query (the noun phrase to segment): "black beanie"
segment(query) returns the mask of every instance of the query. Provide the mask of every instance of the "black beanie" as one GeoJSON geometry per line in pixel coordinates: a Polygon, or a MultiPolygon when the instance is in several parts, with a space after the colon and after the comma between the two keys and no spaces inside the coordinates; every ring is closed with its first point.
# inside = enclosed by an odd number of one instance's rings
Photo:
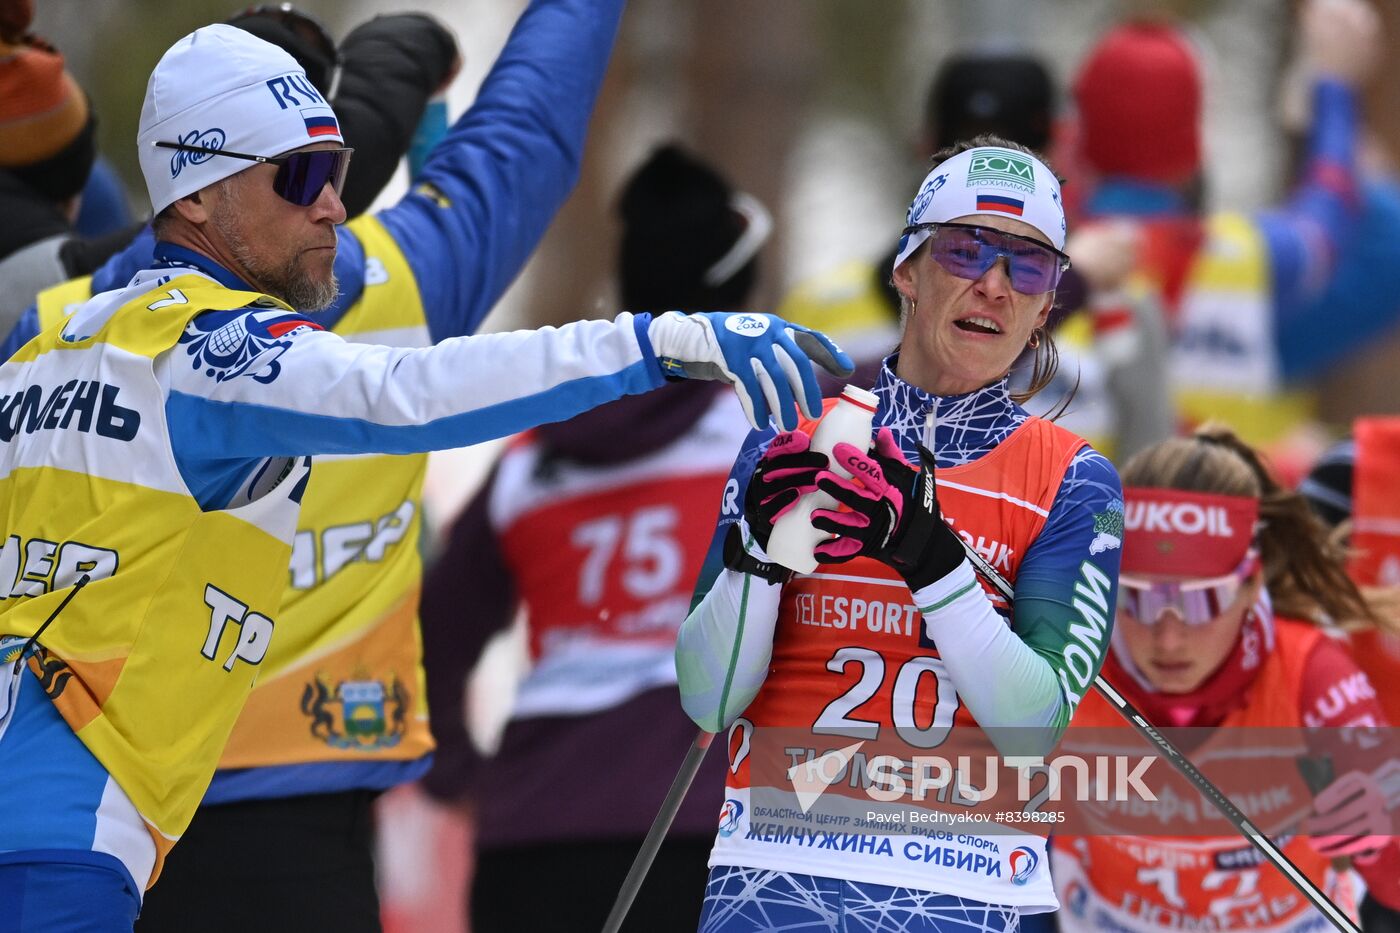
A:
{"type": "Polygon", "coordinates": [[[746,218],[732,207],[734,191],[716,171],[675,145],[670,143],[658,149],[628,178],[616,207],[623,226],[619,258],[619,283],[623,307],[629,311],[702,310],[730,310],[742,306],[756,278],[756,254],[720,283],[706,284],[705,273],[730,252],[746,229],[746,218]]]}
{"type": "Polygon", "coordinates": [[[982,134],[995,134],[1042,152],[1049,142],[1056,105],[1056,92],[1049,72],[1039,60],[1027,54],[1003,53],[964,53],[955,55],[944,62],[931,85],[925,109],[925,125],[936,150],[982,134]]]}
{"type": "Polygon", "coordinates": [[[1352,500],[1356,453],[1355,440],[1349,439],[1333,446],[1323,453],[1299,486],[1298,491],[1306,500],[1314,513],[1331,527],[1335,527],[1352,516],[1353,506],[1352,500]]]}
{"type": "Polygon", "coordinates": [[[275,9],[259,12],[265,8],[256,8],[236,15],[226,20],[227,24],[235,26],[288,52],[300,65],[315,88],[329,100],[330,86],[336,63],[336,53],[332,39],[316,21],[296,11],[283,11],[275,9]]]}
{"type": "Polygon", "coordinates": [[[49,201],[59,204],[79,194],[85,187],[97,154],[95,133],[96,117],[90,112],[88,118],[77,136],[57,152],[34,164],[7,169],[11,174],[49,201]]]}

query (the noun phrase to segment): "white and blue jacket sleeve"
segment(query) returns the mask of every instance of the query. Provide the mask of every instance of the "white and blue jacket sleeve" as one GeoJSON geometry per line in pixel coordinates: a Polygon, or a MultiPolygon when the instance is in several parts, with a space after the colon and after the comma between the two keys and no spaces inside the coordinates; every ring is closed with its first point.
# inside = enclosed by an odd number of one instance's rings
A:
{"type": "Polygon", "coordinates": [[[188,486],[205,508],[223,508],[262,459],[313,454],[410,453],[465,446],[569,417],[602,403],[659,387],[665,380],[645,333],[651,316],[622,313],[613,321],[579,321],[557,328],[452,338],[430,348],[412,349],[350,343],[294,311],[242,309],[206,312],[193,320],[178,344],[156,360],[156,376],[168,392],[166,410],[175,457],[188,486]],[[242,351],[230,355],[228,347],[242,340],[242,351]]]}

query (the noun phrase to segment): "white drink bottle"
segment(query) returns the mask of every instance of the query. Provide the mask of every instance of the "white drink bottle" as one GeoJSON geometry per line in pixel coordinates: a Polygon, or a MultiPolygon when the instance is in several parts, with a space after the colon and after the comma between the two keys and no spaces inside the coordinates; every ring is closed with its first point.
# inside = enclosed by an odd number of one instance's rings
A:
{"type": "MultiPolygon", "coordinates": [[[[818,566],[813,552],[817,545],[830,537],[828,533],[813,527],[810,518],[815,509],[835,509],[838,504],[834,498],[819,489],[805,495],[786,513],[775,522],[766,550],[770,560],[799,573],[811,573],[818,566]]],[[[820,420],[812,436],[811,449],[832,457],[834,446],[839,443],[849,443],[864,451],[869,447],[873,420],[878,400],[873,393],[852,385],[847,385],[836,403],[820,420]]],[[[847,478],[851,474],[832,459],[828,469],[847,478]]]]}

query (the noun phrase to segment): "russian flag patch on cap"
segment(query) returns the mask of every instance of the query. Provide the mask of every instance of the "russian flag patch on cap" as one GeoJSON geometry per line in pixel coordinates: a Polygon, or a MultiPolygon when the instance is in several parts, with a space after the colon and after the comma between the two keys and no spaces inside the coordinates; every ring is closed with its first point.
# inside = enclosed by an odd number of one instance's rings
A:
{"type": "Polygon", "coordinates": [[[980,212],[985,211],[1003,212],[1017,216],[1022,216],[1024,212],[1025,201],[1001,195],[983,195],[979,194],[976,199],[976,210],[980,212]]]}
{"type": "Polygon", "coordinates": [[[327,108],[308,108],[300,112],[305,125],[308,136],[312,137],[329,136],[341,136],[338,124],[333,112],[327,108]]]}

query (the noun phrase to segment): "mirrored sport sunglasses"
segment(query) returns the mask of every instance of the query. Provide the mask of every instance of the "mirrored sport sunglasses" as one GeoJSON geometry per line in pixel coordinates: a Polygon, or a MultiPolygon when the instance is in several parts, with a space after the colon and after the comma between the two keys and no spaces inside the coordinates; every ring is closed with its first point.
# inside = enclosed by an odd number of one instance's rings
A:
{"type": "Polygon", "coordinates": [[[1233,604],[1246,582],[1259,566],[1258,555],[1252,550],[1234,572],[1220,577],[1180,582],[1155,581],[1122,573],[1119,579],[1118,610],[1141,624],[1154,625],[1167,610],[1174,610],[1188,626],[1205,625],[1221,615],[1233,604]]]}
{"type": "Polygon", "coordinates": [[[285,156],[273,157],[246,154],[225,150],[218,150],[178,143],[158,141],[156,147],[210,156],[223,156],[277,166],[278,170],[272,182],[273,191],[285,200],[302,207],[309,206],[315,202],[326,185],[330,183],[337,196],[341,195],[354,148],[341,148],[298,151],[285,156]]]}
{"type": "Polygon", "coordinates": [[[929,230],[930,256],[949,273],[970,280],[978,280],[1000,259],[1005,258],[1012,288],[1024,294],[1040,294],[1055,289],[1062,275],[1070,266],[1070,259],[1066,254],[1034,239],[983,226],[953,223],[923,223],[906,227],[902,234],[909,235],[921,230],[929,230]]]}

